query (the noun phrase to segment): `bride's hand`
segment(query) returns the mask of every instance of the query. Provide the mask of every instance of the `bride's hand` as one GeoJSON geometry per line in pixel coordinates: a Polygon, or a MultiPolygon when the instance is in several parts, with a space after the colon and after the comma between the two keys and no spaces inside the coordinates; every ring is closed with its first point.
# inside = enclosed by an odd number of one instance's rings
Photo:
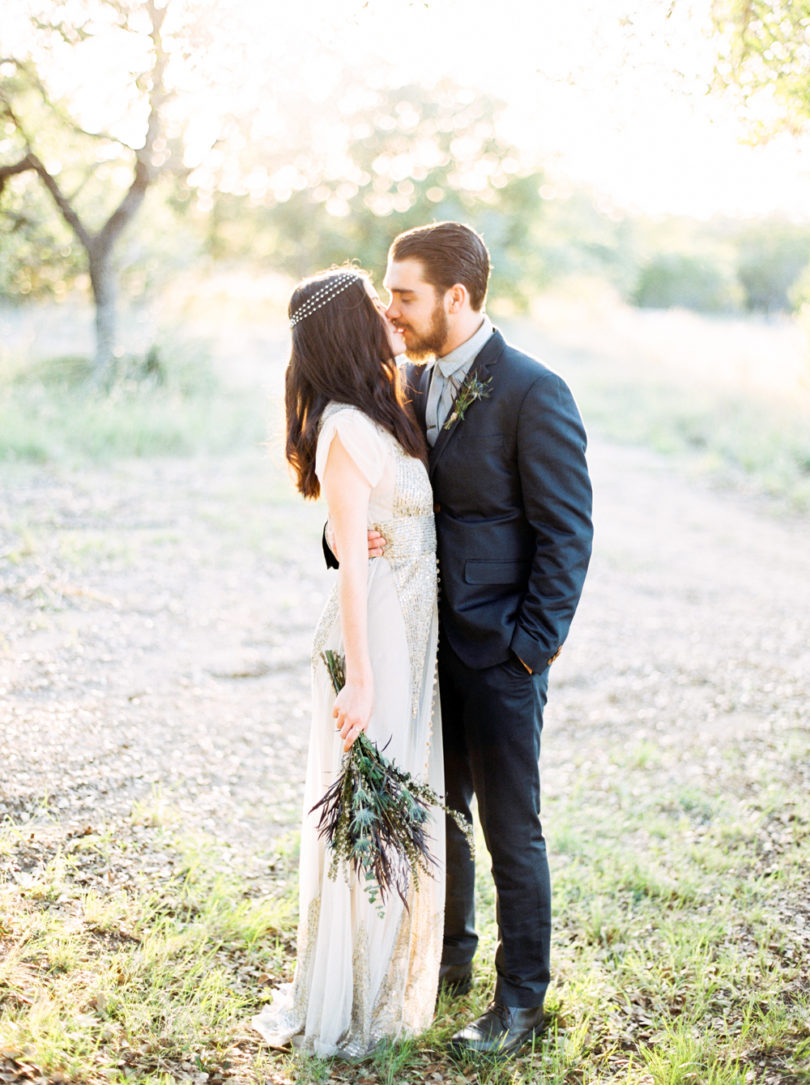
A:
{"type": "Polygon", "coordinates": [[[347,682],[336,697],[333,713],[344,742],[344,751],[348,751],[361,732],[366,730],[370,719],[373,705],[373,687],[369,684],[347,682]]]}

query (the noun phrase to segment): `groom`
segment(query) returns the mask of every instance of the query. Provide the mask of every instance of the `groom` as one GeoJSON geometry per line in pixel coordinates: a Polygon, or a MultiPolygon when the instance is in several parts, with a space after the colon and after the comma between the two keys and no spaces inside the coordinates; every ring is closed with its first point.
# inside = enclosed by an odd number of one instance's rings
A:
{"type": "MultiPolygon", "coordinates": [[[[560,652],[581,594],[591,549],[591,491],[585,457],[586,438],[578,410],[565,383],[543,365],[508,345],[483,311],[491,263],[483,238],[463,224],[444,222],[403,232],[392,243],[384,283],[391,299],[387,315],[403,335],[412,362],[435,357],[425,365],[408,364],[406,371],[413,405],[430,445],[429,468],[434,494],[441,582],[439,666],[447,803],[471,818],[470,805],[475,794],[497,893],[498,939],[494,999],[485,1013],[452,1037],[454,1050],[510,1055],[543,1030],[543,1000],[548,986],[551,918],[549,873],[540,817],[540,741],[549,667],[560,652]]],[[[474,866],[463,833],[447,818],[447,888],[441,986],[459,995],[470,989],[477,941],[474,918],[474,866]]]]}

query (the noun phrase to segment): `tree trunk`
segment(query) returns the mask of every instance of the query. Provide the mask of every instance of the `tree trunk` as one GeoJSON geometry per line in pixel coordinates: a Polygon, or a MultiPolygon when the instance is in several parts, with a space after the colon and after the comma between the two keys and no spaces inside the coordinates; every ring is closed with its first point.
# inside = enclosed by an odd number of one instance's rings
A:
{"type": "Polygon", "coordinates": [[[118,354],[117,331],[117,285],[110,250],[98,252],[90,251],[88,255],[89,270],[95,307],[95,327],[96,337],[93,370],[94,380],[98,383],[106,383],[114,374],[114,366],[118,354]]]}
{"type": "MultiPolygon", "coordinates": [[[[161,113],[167,99],[164,76],[168,60],[162,38],[162,28],[170,0],[143,0],[143,6],[148,14],[153,64],[140,78],[149,83],[148,96],[149,111],[143,146],[135,151],[134,170],[130,187],[99,231],[93,232],[85,225],[71,199],[61,188],[58,179],[34,152],[27,134],[3,93],[1,101],[3,123],[9,120],[24,143],[27,153],[20,161],[6,166],[0,165],[0,191],[9,178],[27,170],[35,170],[53,199],[63,218],[86,251],[96,314],[96,345],[93,368],[94,380],[101,385],[110,382],[118,355],[117,328],[117,285],[112,254],[120,235],[139,210],[148,188],[166,162],[157,167],[153,164],[155,148],[161,133],[161,113]]],[[[46,107],[52,107],[44,89],[35,77],[32,84],[36,96],[43,96],[46,107]]],[[[109,7],[116,10],[123,6],[115,0],[109,0],[109,7]]],[[[70,130],[80,130],[70,121],[70,130]]],[[[25,72],[25,65],[18,65],[19,70],[25,72]]]]}

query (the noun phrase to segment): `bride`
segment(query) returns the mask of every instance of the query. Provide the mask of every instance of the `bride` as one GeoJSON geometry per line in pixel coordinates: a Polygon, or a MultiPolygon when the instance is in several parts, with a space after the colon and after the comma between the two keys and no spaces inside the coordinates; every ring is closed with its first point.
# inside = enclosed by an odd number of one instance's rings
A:
{"type": "Polygon", "coordinates": [[[444,823],[435,815],[430,827],[430,849],[437,862],[433,877],[421,877],[404,902],[392,893],[382,915],[368,898],[362,882],[341,868],[336,879],[329,879],[330,858],[311,809],[340,771],[342,755],[364,731],[391,760],[439,793],[443,791],[440,725],[436,679],[437,623],[435,537],[432,494],[425,465],[426,451],[419,428],[404,404],[394,357],[404,351],[404,341],[385,317],[383,306],[363,271],[345,269],[317,274],[294,289],[289,309],[293,348],[286,375],[287,456],[305,498],[325,497],[340,564],[337,583],[316,628],[312,653],[313,707],[301,836],[298,943],[294,981],[278,990],[253,1025],[271,1046],[293,1045],[318,1056],[364,1057],[382,1040],[425,1031],[431,1021],[437,990],[444,908],[444,823]],[[329,649],[345,657],[345,684],[336,698],[321,653],[329,649]],[[368,560],[367,531],[373,527],[387,539],[384,557],[368,560]]]}

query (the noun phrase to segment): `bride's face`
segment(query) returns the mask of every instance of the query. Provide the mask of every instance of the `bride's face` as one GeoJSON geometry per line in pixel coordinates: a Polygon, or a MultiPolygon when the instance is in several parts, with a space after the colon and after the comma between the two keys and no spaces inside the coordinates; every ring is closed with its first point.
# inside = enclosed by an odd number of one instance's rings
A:
{"type": "Polygon", "coordinates": [[[372,286],[367,283],[366,288],[375,306],[379,313],[384,324],[388,341],[393,358],[405,353],[406,347],[404,336],[396,329],[394,325],[389,319],[387,315],[385,306],[372,286]]]}

